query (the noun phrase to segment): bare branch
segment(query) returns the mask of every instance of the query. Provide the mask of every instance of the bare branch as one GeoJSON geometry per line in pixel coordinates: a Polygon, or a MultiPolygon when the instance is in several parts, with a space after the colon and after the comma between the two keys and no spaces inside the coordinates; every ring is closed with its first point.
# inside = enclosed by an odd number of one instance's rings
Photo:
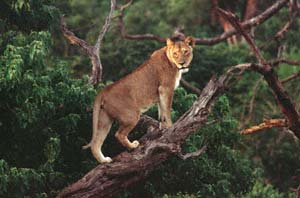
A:
{"type": "Polygon", "coordinates": [[[185,88],[190,90],[198,95],[202,94],[201,93],[201,90],[191,84],[182,78],[180,81],[181,81],[181,85],[185,88]]]}
{"type": "Polygon", "coordinates": [[[121,9],[120,10],[120,14],[118,15],[120,31],[121,32],[121,36],[126,39],[133,40],[155,40],[164,44],[165,40],[164,38],[161,38],[152,34],[139,34],[131,35],[127,33],[124,23],[123,18],[123,12],[125,8],[126,8],[131,4],[125,4],[128,5],[124,7],[122,6],[121,8],[123,7],[123,9],[121,9]]]}
{"type": "Polygon", "coordinates": [[[252,95],[249,105],[248,117],[247,118],[245,121],[245,124],[247,124],[251,121],[253,114],[254,107],[255,103],[255,99],[258,91],[259,86],[263,80],[263,77],[260,77],[260,78],[255,84],[252,91],[252,95]]]}
{"type": "MultiPolygon", "coordinates": [[[[263,12],[255,17],[245,21],[241,24],[243,28],[247,29],[260,25],[276,13],[281,9],[287,4],[289,0],[278,0],[277,2],[272,5],[263,12]]],[[[123,38],[131,40],[154,40],[162,43],[165,42],[165,39],[153,34],[138,34],[130,35],[132,34],[127,34],[123,19],[124,11],[132,2],[131,0],[130,2],[126,4],[127,5],[120,7],[123,8],[118,10],[120,10],[120,14],[118,15],[120,31],[123,38]]],[[[238,32],[234,29],[232,29],[219,35],[215,37],[209,38],[195,38],[196,44],[203,45],[213,45],[219,43],[236,34],[238,32]]]]}
{"type": "Polygon", "coordinates": [[[288,3],[289,9],[289,18],[288,22],[286,22],[283,26],[275,35],[272,39],[274,39],[278,41],[282,40],[284,37],[284,36],[288,31],[291,27],[294,21],[294,20],[298,14],[298,10],[297,8],[296,1],[292,0],[288,3]]]}
{"type": "Polygon", "coordinates": [[[264,78],[273,92],[277,102],[281,109],[281,111],[286,117],[288,121],[289,128],[294,132],[296,136],[300,139],[300,117],[299,113],[296,109],[295,106],[285,90],[284,89],[282,83],[278,79],[277,75],[269,63],[265,60],[260,51],[248,33],[244,30],[237,17],[232,13],[223,10],[219,8],[219,12],[236,28],[245,39],[259,62],[259,64],[251,64],[251,68],[264,76],[264,78]]]}
{"type": "Polygon", "coordinates": [[[251,68],[253,64],[254,63],[241,63],[243,64],[239,64],[231,68],[233,69],[237,69],[242,70],[251,69],[251,68]]]}
{"type": "Polygon", "coordinates": [[[96,42],[94,46],[93,46],[89,44],[85,41],[77,37],[74,33],[67,29],[67,26],[65,22],[64,17],[61,17],[61,29],[65,37],[68,39],[71,44],[75,44],[81,48],[86,52],[89,57],[91,61],[93,66],[92,69],[92,74],[90,78],[90,83],[94,85],[95,85],[102,81],[102,70],[103,70],[100,57],[100,53],[101,43],[105,34],[107,31],[109,27],[112,16],[113,13],[116,5],[116,1],[115,0],[111,0],[111,7],[110,12],[108,16],[105,21],[105,23],[100,31],[96,42]]]}
{"type": "Polygon", "coordinates": [[[291,191],[294,192],[296,197],[294,198],[299,198],[300,196],[300,185],[296,188],[290,188],[291,191]]]}
{"type": "Polygon", "coordinates": [[[274,39],[279,40],[283,38],[285,33],[287,33],[291,26],[293,22],[293,18],[287,22],[276,34],[274,37],[274,39]]]}
{"type": "Polygon", "coordinates": [[[61,29],[64,35],[69,41],[72,44],[78,45],[80,47],[90,56],[92,56],[93,53],[92,50],[93,52],[92,48],[94,48],[85,41],[77,37],[74,33],[69,30],[68,30],[64,17],[62,16],[60,20],[61,29]]]}
{"type": "MultiPolygon", "coordinates": [[[[263,12],[255,17],[245,21],[241,24],[243,28],[247,29],[257,26],[261,24],[271,17],[287,4],[289,0],[278,0],[277,2],[273,4],[263,12]]],[[[216,44],[225,40],[229,37],[237,33],[238,32],[234,29],[231,29],[233,30],[224,33],[218,36],[211,38],[196,38],[196,44],[207,45],[212,45],[216,44]]]]}
{"type": "Polygon", "coordinates": [[[298,14],[299,16],[296,0],[292,0],[288,2],[289,12],[289,19],[275,35],[270,38],[267,39],[264,43],[260,45],[260,48],[262,48],[269,44],[271,42],[269,41],[275,40],[279,44],[278,49],[278,58],[282,53],[282,49],[284,49],[284,45],[280,45],[280,43],[279,43],[284,37],[288,31],[291,27],[294,21],[297,16],[298,14]]]}
{"type": "Polygon", "coordinates": [[[238,17],[232,13],[224,10],[220,8],[218,8],[219,13],[225,17],[237,30],[239,32],[243,35],[248,44],[250,45],[251,49],[255,55],[258,60],[260,64],[264,65],[266,62],[266,61],[263,57],[259,49],[255,44],[253,40],[244,29],[239,21],[238,17]]]}
{"type": "Polygon", "coordinates": [[[283,63],[295,66],[298,65],[300,66],[300,60],[292,60],[285,58],[281,58],[273,61],[270,61],[269,64],[274,67],[275,66],[277,66],[281,63],[283,63]]]}
{"type": "Polygon", "coordinates": [[[185,154],[182,154],[181,152],[177,154],[178,157],[184,160],[185,160],[192,157],[197,157],[199,156],[206,151],[207,147],[207,144],[205,144],[202,148],[194,152],[189,153],[185,154]]]}
{"type": "Polygon", "coordinates": [[[291,80],[296,79],[294,78],[300,77],[300,72],[297,72],[289,76],[282,80],[281,79],[281,83],[283,83],[283,84],[290,81],[291,80]]]}
{"type": "Polygon", "coordinates": [[[111,6],[109,14],[107,17],[105,21],[105,23],[102,28],[100,32],[99,33],[96,43],[94,47],[95,47],[95,53],[99,54],[99,51],[101,47],[101,43],[105,34],[107,31],[110,25],[110,24],[113,14],[114,11],[116,6],[116,0],[111,0],[111,6]]]}
{"type": "Polygon", "coordinates": [[[277,127],[287,127],[288,125],[288,124],[287,120],[283,119],[269,119],[271,120],[266,120],[262,123],[258,125],[250,127],[250,128],[245,129],[240,132],[242,134],[250,134],[256,132],[262,131],[263,130],[272,128],[277,127]]]}

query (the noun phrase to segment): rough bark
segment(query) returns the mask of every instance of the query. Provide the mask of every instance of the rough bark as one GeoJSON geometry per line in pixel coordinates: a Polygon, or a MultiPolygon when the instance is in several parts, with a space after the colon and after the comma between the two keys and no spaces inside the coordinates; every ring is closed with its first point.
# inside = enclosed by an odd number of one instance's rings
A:
{"type": "Polygon", "coordinates": [[[201,128],[207,122],[207,118],[210,111],[217,98],[222,94],[230,76],[230,71],[218,79],[214,77],[212,78],[202,92],[198,99],[188,111],[177,120],[171,128],[159,130],[158,126],[158,122],[147,116],[143,116],[138,125],[140,126],[149,126],[148,131],[140,140],[141,144],[138,148],[131,152],[124,152],[113,158],[113,163],[100,165],[88,173],[81,179],[73,184],[65,188],[57,197],[61,198],[70,197],[86,198],[87,197],[110,197],[135,182],[148,176],[158,165],[167,160],[170,156],[175,154],[184,159],[190,157],[199,155],[205,150],[205,146],[197,152],[185,155],[180,152],[181,145],[186,139],[190,135],[197,129],[201,128]]]}

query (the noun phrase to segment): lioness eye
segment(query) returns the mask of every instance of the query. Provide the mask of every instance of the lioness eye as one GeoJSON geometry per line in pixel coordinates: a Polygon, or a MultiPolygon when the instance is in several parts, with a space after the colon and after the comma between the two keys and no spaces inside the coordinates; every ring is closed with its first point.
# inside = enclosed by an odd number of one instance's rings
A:
{"type": "Polygon", "coordinates": [[[188,50],[184,50],[184,54],[188,54],[188,50]]]}

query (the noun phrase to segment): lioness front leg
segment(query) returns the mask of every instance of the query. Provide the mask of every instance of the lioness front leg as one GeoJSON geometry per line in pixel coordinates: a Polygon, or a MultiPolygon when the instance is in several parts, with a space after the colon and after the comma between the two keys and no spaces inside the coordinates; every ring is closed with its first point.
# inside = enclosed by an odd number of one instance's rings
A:
{"type": "Polygon", "coordinates": [[[168,128],[172,126],[171,113],[171,107],[173,95],[173,90],[170,89],[170,88],[162,86],[160,86],[158,90],[159,92],[159,114],[160,128],[168,128]]]}

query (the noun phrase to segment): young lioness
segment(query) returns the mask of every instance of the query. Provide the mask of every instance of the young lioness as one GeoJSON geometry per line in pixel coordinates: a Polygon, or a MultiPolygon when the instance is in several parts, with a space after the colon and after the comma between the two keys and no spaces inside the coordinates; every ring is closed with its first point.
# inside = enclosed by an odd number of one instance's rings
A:
{"type": "Polygon", "coordinates": [[[120,126],[115,136],[122,145],[128,149],[135,149],[139,144],[138,140],[129,141],[127,137],[129,133],[136,125],[140,117],[141,113],[145,112],[152,104],[158,103],[160,127],[170,127],[172,124],[170,113],[174,89],[178,86],[182,74],[188,71],[190,63],[193,57],[193,49],[195,42],[192,37],[188,37],[183,41],[174,41],[167,39],[166,46],[154,52],[148,60],[127,76],[104,88],[97,96],[94,103],[93,116],[93,133],[91,142],[82,148],[90,147],[95,158],[101,163],[107,163],[113,160],[109,157],[105,157],[101,150],[102,145],[109,131],[114,120],[118,121],[120,126]]]}

